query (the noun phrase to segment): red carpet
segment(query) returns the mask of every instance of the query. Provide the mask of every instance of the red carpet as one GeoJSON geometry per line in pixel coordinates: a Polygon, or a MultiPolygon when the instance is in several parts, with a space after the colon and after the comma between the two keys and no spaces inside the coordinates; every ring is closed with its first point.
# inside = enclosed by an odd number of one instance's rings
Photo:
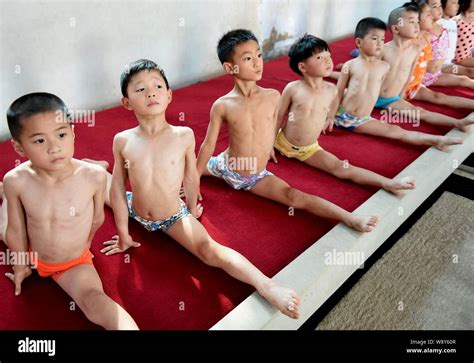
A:
{"type": "MultiPolygon", "coordinates": [[[[102,279],[106,292],[132,315],[141,329],[208,329],[253,292],[252,288],[235,280],[220,270],[206,266],[176,243],[163,234],[147,232],[135,222],[130,222],[132,237],[143,243],[141,247],[130,252],[130,262],[126,263],[124,254],[107,257],[100,254],[101,243],[115,234],[112,212],[106,207],[106,221],[96,235],[92,248],[95,258],[95,265],[102,279]]],[[[204,211],[201,221],[216,240],[239,251],[265,273],[272,277],[334,226],[335,222],[314,217],[304,212],[296,211],[295,216],[288,216],[287,207],[254,196],[249,193],[231,190],[223,181],[212,178],[203,178],[201,183],[204,211]]],[[[0,277],[0,329],[98,329],[77,309],[72,311],[70,298],[50,279],[40,278],[36,273],[24,282],[20,297],[13,296],[13,284],[5,277],[0,277]]],[[[341,158],[350,160],[352,164],[365,167],[392,178],[420,155],[426,148],[409,146],[404,144],[338,130],[320,138],[321,145],[341,158]]],[[[377,190],[338,180],[297,161],[287,159],[278,154],[279,164],[269,163],[268,169],[298,188],[325,198],[351,211],[368,199],[377,190]]],[[[168,121],[173,124],[189,126],[194,130],[198,149],[204,137],[212,102],[232,88],[231,77],[224,76],[175,91],[172,103],[167,112],[168,121]]],[[[76,158],[104,159],[112,163],[112,139],[117,132],[137,125],[133,114],[119,107],[96,113],[96,126],[90,128],[83,124],[76,124],[76,158]]],[[[287,82],[298,78],[287,66],[287,59],[284,57],[266,64],[261,86],[275,88],[281,91],[287,82]]],[[[16,156],[8,142],[1,143],[0,178],[15,165],[16,156]]],[[[347,59],[354,42],[351,38],[330,45],[336,64],[347,59]]],[[[449,128],[437,128],[423,124],[417,130],[439,134],[447,132],[449,128]]],[[[468,113],[431,105],[429,108],[459,117],[468,113]]],[[[226,130],[222,131],[216,153],[226,147],[226,130]]],[[[474,97],[474,92],[453,89],[449,92],[474,97]]],[[[8,266],[0,266],[1,275],[12,269],[8,266]]],[[[2,244],[0,252],[6,251],[2,244]]],[[[412,125],[401,125],[408,129],[412,125]]]]}

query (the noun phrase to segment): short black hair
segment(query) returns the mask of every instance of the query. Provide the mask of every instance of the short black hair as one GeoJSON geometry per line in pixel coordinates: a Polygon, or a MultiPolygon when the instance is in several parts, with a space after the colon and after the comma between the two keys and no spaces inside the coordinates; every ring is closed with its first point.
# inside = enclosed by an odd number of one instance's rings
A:
{"type": "Polygon", "coordinates": [[[355,30],[355,37],[358,38],[362,39],[363,38],[368,34],[370,30],[375,29],[379,29],[384,31],[388,30],[387,29],[386,23],[381,20],[377,18],[371,17],[367,17],[362,19],[361,19],[358,23],[355,30]]]}
{"type": "Polygon", "coordinates": [[[328,44],[323,40],[314,36],[309,34],[305,34],[305,35],[297,40],[291,47],[288,54],[289,60],[289,65],[292,70],[296,73],[302,76],[302,74],[298,67],[299,63],[309,58],[313,55],[325,51],[330,51],[328,44]]]}
{"type": "Polygon", "coordinates": [[[470,8],[472,0],[459,0],[459,14],[463,14],[464,13],[470,8]]]}
{"type": "Polygon", "coordinates": [[[256,37],[251,31],[243,29],[236,29],[228,32],[223,35],[218,42],[217,49],[218,56],[221,63],[228,62],[230,61],[235,47],[240,44],[248,41],[253,40],[258,43],[258,41],[256,37]]]}
{"type": "Polygon", "coordinates": [[[447,5],[448,0],[441,0],[441,4],[443,9],[445,9],[447,5]]]}
{"type": "Polygon", "coordinates": [[[398,25],[399,21],[399,20],[405,13],[410,12],[414,12],[418,14],[420,14],[420,8],[418,5],[414,4],[406,4],[406,6],[402,6],[394,9],[391,12],[388,19],[388,26],[391,32],[392,30],[392,26],[397,25],[398,25]]]}
{"type": "Polygon", "coordinates": [[[425,7],[430,7],[429,2],[429,0],[412,0],[411,2],[407,2],[402,5],[403,8],[414,7],[418,8],[418,11],[420,14],[425,7]]]}
{"type": "Polygon", "coordinates": [[[14,101],[8,109],[7,112],[7,120],[9,129],[13,139],[18,141],[21,135],[23,125],[22,121],[26,118],[33,116],[40,113],[56,111],[61,110],[64,114],[68,123],[71,123],[71,118],[65,102],[54,94],[43,92],[36,92],[22,96],[14,101]]]}
{"type": "Polygon", "coordinates": [[[150,60],[144,59],[139,59],[129,64],[126,69],[122,73],[120,78],[121,92],[124,97],[128,97],[127,87],[134,75],[138,73],[143,70],[155,70],[159,71],[165,82],[167,90],[169,88],[169,84],[164,71],[154,62],[150,60]]]}

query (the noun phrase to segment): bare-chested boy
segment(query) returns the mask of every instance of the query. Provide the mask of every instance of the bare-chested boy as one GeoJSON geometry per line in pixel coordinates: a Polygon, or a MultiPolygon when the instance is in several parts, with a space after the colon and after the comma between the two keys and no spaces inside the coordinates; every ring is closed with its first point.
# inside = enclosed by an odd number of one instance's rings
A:
{"type": "Polygon", "coordinates": [[[389,27],[394,39],[383,46],[382,59],[390,65],[389,71],[386,76],[382,85],[375,107],[403,112],[406,117],[413,121],[419,121],[418,118],[432,124],[450,126],[454,126],[466,132],[469,126],[474,123],[474,112],[462,119],[458,119],[442,114],[428,111],[420,107],[415,106],[405,100],[405,90],[410,80],[417,60],[421,50],[420,46],[412,42],[417,38],[420,31],[419,22],[419,8],[416,6],[407,6],[394,9],[389,16],[389,27]]]}
{"type": "MultiPolygon", "coordinates": [[[[18,155],[30,159],[5,174],[3,186],[5,196],[0,214],[2,230],[1,237],[12,252],[18,254],[30,251],[37,255],[36,267],[40,276],[53,278],[56,282],[78,305],[89,320],[107,329],[138,329],[136,323],[124,309],[104,293],[101,281],[93,264],[90,248],[94,235],[104,221],[104,202],[106,187],[106,171],[100,166],[73,158],[74,150],[74,134],[64,102],[56,96],[48,93],[32,93],[21,97],[12,103],[7,112],[8,125],[12,136],[12,144],[18,155]]],[[[22,281],[32,273],[30,264],[16,264],[13,268],[14,273],[5,274],[15,284],[15,296],[20,294],[22,281]]]]}
{"type": "Polygon", "coordinates": [[[292,318],[299,318],[299,298],[295,291],[281,286],[266,276],[237,251],[216,243],[197,219],[201,216],[202,206],[198,204],[199,178],[196,168],[195,141],[193,132],[190,128],[173,126],[167,123],[164,113],[173,96],[165,74],[154,62],[147,60],[134,61],[121,77],[122,103],[127,110],[133,111],[139,123],[137,127],[120,132],[115,136],[113,144],[114,162],[110,199],[119,236],[105,243],[102,252],[108,255],[115,254],[140,245],[131,238],[128,227],[129,217],[135,219],[148,231],[162,231],[175,240],[205,263],[222,269],[235,278],[251,285],[270,303],[284,314],[292,318]],[[179,198],[180,188],[183,183],[186,200],[186,204],[179,198]],[[133,192],[127,192],[125,188],[128,179],[133,192]]]}
{"type": "Polygon", "coordinates": [[[341,127],[361,133],[401,140],[408,143],[418,145],[432,145],[443,151],[449,145],[462,143],[463,139],[428,134],[419,132],[405,130],[399,126],[381,122],[370,116],[380,92],[381,86],[386,83],[387,76],[395,77],[390,73],[390,65],[386,62],[378,59],[383,50],[386,25],[382,20],[375,18],[364,18],[357,25],[355,34],[356,40],[360,53],[358,57],[349,61],[344,64],[337,86],[341,101],[336,116],[335,126],[341,127]]]}
{"type": "Polygon", "coordinates": [[[306,210],[318,216],[338,220],[355,229],[366,232],[373,230],[379,219],[374,216],[364,217],[355,215],[323,199],[291,187],[284,181],[265,169],[273,149],[280,96],[278,91],[257,86],[256,82],[262,78],[263,64],[262,54],[256,37],[248,30],[238,29],[226,33],[218,42],[218,56],[226,72],[234,77],[235,84],[233,90],[220,98],[212,105],[210,121],[205,139],[200,149],[197,164],[199,175],[211,175],[222,178],[233,188],[248,190],[252,193],[281,203],[288,206],[306,210]],[[229,136],[229,148],[219,155],[212,157],[220,130],[225,121],[229,136]]]}
{"type": "Polygon", "coordinates": [[[279,130],[274,146],[281,154],[291,158],[295,158],[311,166],[318,168],[343,179],[349,179],[357,183],[371,185],[385,189],[396,194],[405,189],[412,189],[416,186],[412,178],[389,179],[366,169],[348,165],[331,153],[321,148],[317,141],[326,124],[331,132],[332,126],[332,118],[336,112],[338,104],[338,91],[336,86],[323,80],[323,77],[327,77],[333,70],[333,64],[329,47],[325,41],[314,36],[306,34],[292,45],[289,51],[289,63],[292,70],[304,79],[289,83],[284,89],[281,100],[278,117],[278,125],[282,122],[288,110],[288,119],[283,128],[279,130]]]}

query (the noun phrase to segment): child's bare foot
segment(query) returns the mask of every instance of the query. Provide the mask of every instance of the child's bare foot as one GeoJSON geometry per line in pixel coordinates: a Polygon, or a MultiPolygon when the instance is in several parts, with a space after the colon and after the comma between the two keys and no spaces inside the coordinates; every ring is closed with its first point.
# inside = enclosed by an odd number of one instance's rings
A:
{"type": "Polygon", "coordinates": [[[378,224],[379,218],[380,217],[374,216],[366,217],[356,216],[352,216],[351,220],[347,223],[349,227],[351,227],[358,230],[362,232],[369,232],[373,230],[376,226],[378,224]]]}
{"type": "Polygon", "coordinates": [[[437,148],[442,151],[446,151],[449,145],[463,144],[463,139],[455,137],[441,136],[440,136],[437,142],[434,146],[437,148]]]}
{"type": "Polygon", "coordinates": [[[300,302],[297,293],[293,290],[283,287],[273,282],[267,286],[262,289],[259,293],[272,305],[276,308],[282,313],[296,320],[299,316],[299,308],[300,302]]]}
{"type": "Polygon", "coordinates": [[[415,187],[415,179],[409,176],[406,176],[406,177],[394,179],[390,180],[390,182],[383,186],[384,189],[391,192],[396,195],[401,195],[403,192],[403,190],[412,189],[416,188],[415,187]]]}
{"type": "Polygon", "coordinates": [[[104,160],[99,160],[101,161],[85,158],[81,159],[86,162],[87,162],[98,165],[102,167],[106,170],[108,170],[109,166],[109,164],[108,162],[104,160]]]}
{"type": "Polygon", "coordinates": [[[472,112],[472,113],[455,123],[455,126],[464,132],[468,132],[470,129],[470,127],[473,123],[474,125],[474,112],[472,112]]]}

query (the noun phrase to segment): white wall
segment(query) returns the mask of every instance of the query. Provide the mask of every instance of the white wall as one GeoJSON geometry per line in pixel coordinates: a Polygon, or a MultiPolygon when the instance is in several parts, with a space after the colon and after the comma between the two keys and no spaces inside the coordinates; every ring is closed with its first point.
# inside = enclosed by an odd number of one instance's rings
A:
{"type": "Polygon", "coordinates": [[[148,58],[154,60],[164,68],[172,87],[177,88],[216,76],[222,70],[215,51],[218,39],[226,31],[239,27],[247,28],[253,31],[263,44],[270,37],[272,28],[278,33],[288,33],[288,39],[274,42],[266,56],[271,58],[285,51],[292,40],[308,32],[329,40],[351,33],[359,19],[366,16],[379,16],[385,21],[390,10],[398,5],[400,1],[388,0],[162,0],[135,1],[129,0],[37,1],[0,0],[0,138],[9,136],[5,115],[8,107],[17,97],[30,92],[43,91],[54,93],[63,98],[72,110],[100,110],[119,104],[120,97],[119,76],[127,63],[139,58],[148,58]]]}

